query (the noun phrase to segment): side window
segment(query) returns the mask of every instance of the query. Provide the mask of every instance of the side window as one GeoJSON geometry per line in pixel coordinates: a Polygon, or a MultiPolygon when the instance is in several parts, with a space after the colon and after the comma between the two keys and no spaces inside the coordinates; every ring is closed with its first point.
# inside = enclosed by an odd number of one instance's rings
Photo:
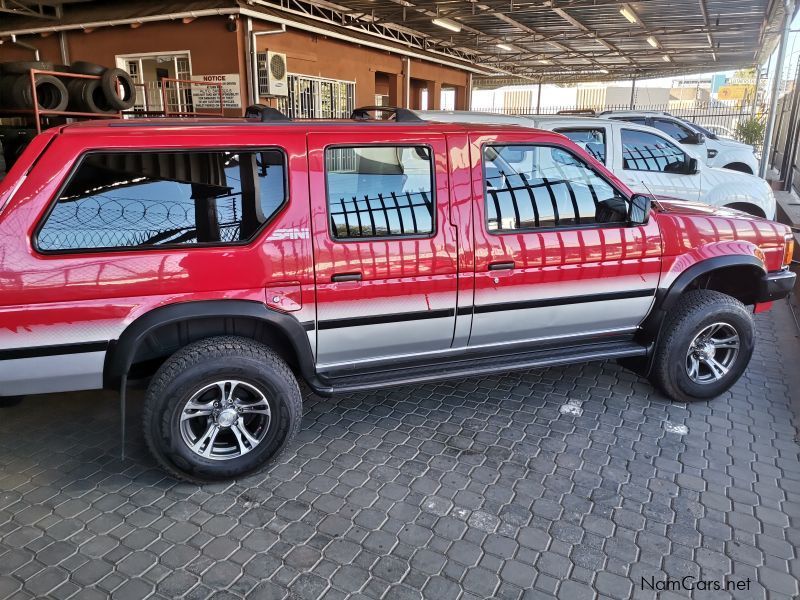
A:
{"type": "Polygon", "coordinates": [[[286,196],[285,158],[281,151],[271,149],[262,151],[176,152],[96,152],[84,157],[59,196],[37,235],[37,248],[42,251],[65,251],[99,249],[143,248],[158,246],[239,243],[251,240],[284,203],[286,196]]]}
{"type": "Polygon", "coordinates": [[[563,134],[597,160],[605,164],[606,157],[606,147],[605,130],[601,128],[595,129],[555,129],[556,132],[563,134]]]}
{"type": "Polygon", "coordinates": [[[654,126],[661,131],[677,141],[682,142],[689,137],[692,133],[688,128],[673,121],[665,119],[658,119],[654,119],[654,126]]]}
{"type": "Polygon", "coordinates": [[[386,237],[430,236],[434,231],[433,168],[431,150],[424,146],[364,146],[327,148],[325,154],[328,210],[331,234],[334,239],[354,239],[386,237]]]}
{"type": "Polygon", "coordinates": [[[549,146],[521,145],[489,145],[483,149],[484,182],[487,226],[490,231],[504,232],[627,222],[628,200],[578,157],[563,149],[549,146]]]}
{"type": "Polygon", "coordinates": [[[649,171],[671,173],[680,173],[686,159],[685,153],[674,144],[659,136],[643,131],[623,129],[621,135],[623,155],[623,168],[627,170],[649,171]]]}

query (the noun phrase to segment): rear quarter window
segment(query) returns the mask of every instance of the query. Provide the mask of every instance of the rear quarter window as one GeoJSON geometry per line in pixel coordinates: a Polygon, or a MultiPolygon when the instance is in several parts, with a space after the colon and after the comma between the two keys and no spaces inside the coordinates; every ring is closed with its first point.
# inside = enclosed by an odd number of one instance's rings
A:
{"type": "Polygon", "coordinates": [[[42,252],[54,252],[246,243],[254,238],[263,226],[285,203],[287,194],[285,159],[283,152],[275,148],[255,151],[127,152],[98,152],[85,155],[59,194],[40,227],[36,237],[36,247],[42,252]]]}

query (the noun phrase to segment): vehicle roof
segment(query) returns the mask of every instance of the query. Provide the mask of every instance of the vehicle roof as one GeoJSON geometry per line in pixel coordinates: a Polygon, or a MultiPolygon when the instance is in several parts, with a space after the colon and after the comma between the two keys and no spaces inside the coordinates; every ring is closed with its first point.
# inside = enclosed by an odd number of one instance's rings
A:
{"type": "Polygon", "coordinates": [[[445,120],[434,120],[430,114],[420,121],[361,121],[349,119],[316,120],[312,119],[262,122],[256,119],[235,118],[152,118],[88,120],[67,125],[62,127],[62,132],[76,134],[88,132],[95,136],[101,131],[117,133],[146,130],[150,134],[158,134],[160,130],[174,132],[176,128],[184,131],[215,129],[245,129],[266,127],[278,130],[299,128],[309,132],[328,132],[333,127],[338,131],[355,132],[378,129],[392,129],[419,130],[444,132],[485,131],[519,131],[521,127],[539,131],[543,134],[552,135],[552,132],[538,130],[531,119],[515,117],[516,121],[498,122],[489,119],[485,121],[474,121],[468,118],[445,120]]]}
{"type": "Polygon", "coordinates": [[[601,125],[618,124],[618,121],[606,118],[568,115],[547,115],[543,116],[535,116],[530,118],[537,124],[540,124],[569,121],[584,125],[601,125]]]}

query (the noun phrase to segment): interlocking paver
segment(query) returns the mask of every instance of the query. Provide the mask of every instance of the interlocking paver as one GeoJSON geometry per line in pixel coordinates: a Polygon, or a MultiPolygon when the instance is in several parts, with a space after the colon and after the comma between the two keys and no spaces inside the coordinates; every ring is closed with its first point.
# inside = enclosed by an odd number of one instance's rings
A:
{"type": "MultiPolygon", "coordinates": [[[[794,368],[800,357],[779,354],[776,328],[769,314],[758,316],[759,338],[752,366],[734,389],[712,402],[684,405],[667,402],[645,381],[609,362],[399,388],[326,399],[307,394],[302,434],[280,462],[265,472],[234,482],[197,486],[174,482],[153,466],[138,434],[136,393],[132,394],[129,459],[120,463],[114,395],[76,393],[32,399],[0,413],[0,598],[206,598],[376,600],[424,598],[460,600],[558,598],[566,600],[656,598],[640,586],[640,577],[709,577],[753,580],[748,598],[786,598],[798,593],[800,529],[800,457],[787,388],[780,380],[781,369],[794,368]],[[560,414],[560,405],[579,401],[583,415],[560,414]],[[665,431],[666,421],[688,427],[685,435],[665,431]]],[[[685,598],[686,592],[662,592],[658,600],[685,598]]]]}

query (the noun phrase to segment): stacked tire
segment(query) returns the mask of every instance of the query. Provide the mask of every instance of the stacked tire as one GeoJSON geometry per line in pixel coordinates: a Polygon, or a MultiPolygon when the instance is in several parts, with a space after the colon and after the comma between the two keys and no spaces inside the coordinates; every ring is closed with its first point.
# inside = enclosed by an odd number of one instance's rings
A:
{"type": "Polygon", "coordinates": [[[107,114],[129,109],[133,106],[135,99],[134,82],[128,73],[119,68],[107,68],[97,64],[79,61],[70,66],[56,65],[47,62],[33,61],[23,61],[10,63],[0,63],[0,108],[19,109],[33,109],[33,96],[31,88],[30,69],[56,72],[63,75],[35,74],[36,95],[40,110],[81,112],[88,113],[107,114]],[[99,79],[88,79],[68,76],[72,74],[99,76],[99,79]]]}

